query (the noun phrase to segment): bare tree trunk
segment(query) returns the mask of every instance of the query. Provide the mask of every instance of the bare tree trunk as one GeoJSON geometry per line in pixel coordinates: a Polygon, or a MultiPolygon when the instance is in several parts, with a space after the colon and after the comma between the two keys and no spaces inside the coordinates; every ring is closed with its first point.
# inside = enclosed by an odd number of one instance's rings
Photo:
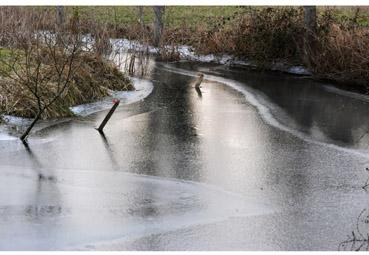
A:
{"type": "Polygon", "coordinates": [[[163,6],[155,6],[153,7],[155,16],[154,27],[154,38],[153,43],[155,47],[158,47],[160,43],[161,38],[163,29],[163,16],[165,11],[165,7],[163,6]]]}
{"type": "Polygon", "coordinates": [[[358,24],[358,20],[360,11],[360,7],[357,7],[355,10],[354,16],[353,16],[351,20],[352,26],[353,27],[354,27],[358,24]]]}
{"type": "Polygon", "coordinates": [[[309,64],[309,54],[313,53],[315,49],[315,37],[317,25],[316,17],[316,6],[304,6],[304,26],[305,30],[304,41],[304,51],[305,59],[309,64]]]}
{"type": "Polygon", "coordinates": [[[144,41],[145,33],[144,15],[144,8],[145,7],[141,6],[136,7],[138,8],[138,19],[140,26],[141,32],[140,30],[141,34],[141,40],[144,41]]]}
{"type": "Polygon", "coordinates": [[[305,35],[305,40],[309,43],[316,32],[317,23],[316,18],[316,6],[304,6],[304,19],[305,35]]]}
{"type": "Polygon", "coordinates": [[[116,7],[113,8],[114,19],[114,23],[115,37],[118,38],[118,19],[117,14],[116,7]]]}
{"type": "Polygon", "coordinates": [[[57,42],[60,46],[61,45],[63,44],[62,35],[63,27],[65,20],[65,13],[64,6],[56,6],[56,24],[57,42]]]}
{"type": "Polygon", "coordinates": [[[71,30],[74,35],[78,33],[80,28],[80,15],[79,8],[80,7],[77,6],[73,7],[73,11],[72,16],[70,21],[71,27],[70,25],[71,30]]]}
{"type": "Polygon", "coordinates": [[[133,75],[134,73],[135,57],[136,59],[136,57],[134,53],[131,57],[129,64],[129,75],[133,75]]]}
{"type": "Polygon", "coordinates": [[[63,26],[63,25],[65,21],[65,11],[64,6],[56,6],[56,18],[57,26],[59,27],[63,26]]]}
{"type": "Polygon", "coordinates": [[[143,6],[139,6],[137,7],[138,9],[138,14],[139,22],[142,28],[144,25],[144,20],[143,16],[144,18],[144,13],[143,6]]]}
{"type": "Polygon", "coordinates": [[[316,31],[316,6],[304,6],[304,21],[306,30],[312,32],[310,33],[315,33],[316,31]]]}

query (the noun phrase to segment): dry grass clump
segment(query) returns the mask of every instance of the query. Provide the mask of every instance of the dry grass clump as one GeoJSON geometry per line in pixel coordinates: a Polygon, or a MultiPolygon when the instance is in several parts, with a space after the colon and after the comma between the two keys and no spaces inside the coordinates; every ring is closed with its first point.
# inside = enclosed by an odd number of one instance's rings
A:
{"type": "Polygon", "coordinates": [[[351,83],[362,85],[369,89],[369,28],[366,27],[356,26],[353,23],[344,25],[331,22],[331,17],[324,15],[321,20],[319,28],[315,37],[315,43],[313,48],[307,49],[307,65],[317,77],[333,80],[340,82],[351,83]]]}
{"type": "Polygon", "coordinates": [[[121,72],[118,69],[113,63],[102,58],[97,57],[93,54],[82,54],[81,59],[82,63],[74,76],[72,80],[73,86],[71,87],[77,90],[74,97],[76,101],[73,105],[83,103],[90,102],[100,98],[109,94],[109,90],[114,90],[118,91],[127,90],[133,90],[134,88],[132,84],[128,78],[121,72]]]}
{"type": "Polygon", "coordinates": [[[303,13],[301,8],[287,7],[276,7],[274,8],[264,8],[257,10],[251,11],[249,15],[243,16],[236,20],[235,32],[233,37],[235,46],[234,53],[239,56],[246,56],[261,62],[266,62],[281,59],[293,61],[299,59],[299,45],[301,45],[301,39],[303,31],[303,13]]]}
{"type": "Polygon", "coordinates": [[[303,14],[301,8],[289,7],[278,7],[274,8],[262,8],[250,9],[244,8],[244,10],[236,12],[231,16],[219,17],[212,26],[208,25],[200,26],[193,28],[187,26],[171,29],[166,29],[163,41],[163,44],[170,45],[174,43],[181,44],[188,44],[194,47],[199,54],[222,54],[226,53],[238,56],[251,58],[260,62],[265,62],[277,59],[287,59],[294,60],[299,59],[299,47],[303,30],[303,14]]]}
{"type": "MultiPolygon", "coordinates": [[[[192,7],[172,7],[168,8],[160,50],[160,60],[168,61],[179,60],[177,46],[184,44],[192,46],[198,54],[230,54],[240,58],[246,58],[254,61],[261,67],[268,67],[274,62],[281,62],[289,64],[305,64],[315,76],[338,81],[362,84],[368,87],[368,77],[369,35],[367,7],[353,8],[349,13],[347,9],[341,10],[325,7],[318,7],[318,22],[314,45],[308,49],[304,43],[304,35],[303,7],[248,7],[231,7],[227,10],[208,7],[204,9],[192,7]],[[204,19],[207,14],[209,19],[204,19]]],[[[150,6],[145,9],[146,13],[141,21],[135,8],[93,8],[72,7],[67,14],[67,29],[82,34],[89,33],[95,40],[94,50],[99,54],[109,50],[108,37],[125,38],[142,42],[146,45],[153,44],[153,13],[150,6]],[[129,17],[130,22],[119,22],[129,17]]],[[[29,13],[24,11],[28,8],[14,8],[2,7],[3,12],[8,15],[14,9],[14,17],[10,27],[16,27],[13,22],[19,20],[26,15],[29,20],[38,20],[36,14],[44,10],[40,8],[29,13]]],[[[39,28],[56,31],[53,26],[48,25],[53,15],[53,11],[48,10],[39,28]]],[[[2,25],[0,29],[0,44],[8,45],[7,39],[4,35],[3,31],[6,26],[2,25]]],[[[90,98],[97,98],[93,93],[90,98]]],[[[98,93],[104,93],[97,88],[98,93]]]]}
{"type": "Polygon", "coordinates": [[[304,41],[305,29],[303,19],[303,8],[291,7],[275,7],[273,8],[264,8],[246,9],[242,12],[238,12],[229,17],[222,17],[212,26],[201,26],[194,28],[184,27],[166,30],[163,44],[168,44],[172,45],[176,43],[192,45],[199,54],[222,54],[226,53],[243,58],[251,59],[257,62],[260,67],[267,67],[274,62],[282,62],[292,64],[305,64],[317,78],[323,78],[340,82],[359,84],[369,88],[369,28],[363,24],[362,18],[358,12],[350,19],[338,19],[334,9],[325,9],[319,15],[314,44],[309,48],[305,48],[304,41]]]}
{"type": "MultiPolygon", "coordinates": [[[[41,117],[44,119],[54,117],[69,116],[73,115],[69,108],[71,106],[90,102],[109,95],[109,90],[133,90],[134,88],[131,82],[124,74],[120,72],[114,64],[91,53],[84,53],[78,56],[79,65],[77,70],[73,72],[68,89],[64,91],[60,98],[59,98],[44,111],[41,117]]],[[[35,97],[27,88],[26,84],[19,82],[16,79],[0,78],[0,109],[2,113],[12,115],[30,118],[35,117],[39,110],[35,97]]],[[[38,88],[40,96],[44,98],[51,98],[58,91],[56,79],[59,77],[56,74],[48,83],[40,84],[41,87],[38,88]]],[[[52,67],[48,62],[52,60],[45,56],[43,68],[40,73],[48,74],[52,73],[52,67]]],[[[68,69],[63,72],[67,73],[68,69]]]]}
{"type": "MultiPolygon", "coordinates": [[[[0,110],[2,114],[6,114],[11,115],[22,117],[32,118],[36,116],[38,112],[37,102],[33,96],[29,91],[25,85],[20,83],[16,84],[15,85],[14,81],[7,78],[0,78],[0,110]]],[[[51,105],[48,109],[43,112],[42,118],[46,118],[62,116],[71,116],[72,114],[69,109],[66,101],[61,101],[57,100],[58,102],[51,105]]],[[[56,91],[55,84],[49,83],[49,86],[46,88],[42,88],[42,95],[52,95],[56,91]]]]}
{"type": "Polygon", "coordinates": [[[320,37],[317,41],[317,45],[315,50],[311,49],[309,51],[309,60],[308,64],[313,73],[320,77],[335,80],[342,82],[352,82],[354,81],[359,84],[364,85],[369,88],[369,29],[363,29],[347,30],[335,25],[331,25],[328,33],[324,37],[320,37]]]}
{"type": "MultiPolygon", "coordinates": [[[[305,64],[316,77],[339,81],[360,84],[368,87],[369,73],[368,59],[369,53],[369,32],[367,11],[364,7],[353,8],[349,14],[346,10],[339,10],[335,8],[318,8],[318,23],[313,48],[305,49],[304,38],[305,31],[303,18],[304,14],[302,7],[240,7],[228,12],[212,17],[210,22],[203,21],[194,23],[191,15],[173,25],[168,21],[164,29],[159,59],[169,61],[178,60],[179,56],[176,45],[186,44],[194,47],[195,51],[200,54],[230,54],[242,58],[246,58],[254,61],[261,67],[268,67],[274,62],[281,62],[289,64],[305,64]]],[[[136,22],[129,25],[115,22],[108,25],[112,35],[129,39],[142,40],[142,35],[146,35],[145,42],[151,44],[152,40],[151,36],[153,29],[150,22],[143,26],[136,22]]]]}

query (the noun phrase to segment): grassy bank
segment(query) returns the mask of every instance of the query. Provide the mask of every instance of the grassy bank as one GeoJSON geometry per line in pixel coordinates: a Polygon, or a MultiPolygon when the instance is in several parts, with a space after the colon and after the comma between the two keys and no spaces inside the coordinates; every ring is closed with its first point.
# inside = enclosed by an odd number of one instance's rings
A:
{"type": "MultiPolygon", "coordinates": [[[[129,90],[133,90],[134,88],[130,80],[121,72],[117,68],[113,63],[97,57],[93,54],[89,53],[85,53],[80,55],[76,61],[79,61],[78,69],[74,72],[70,80],[68,87],[57,100],[44,111],[41,117],[44,119],[49,118],[71,116],[73,115],[69,107],[81,104],[92,102],[109,95],[112,90],[118,91],[129,90]]],[[[0,78],[0,112],[4,114],[30,118],[34,118],[37,114],[39,110],[34,90],[30,90],[28,82],[32,82],[32,78],[23,82],[19,80],[10,78],[11,76],[4,77],[5,75],[0,78]]],[[[39,83],[37,88],[39,92],[38,95],[47,98],[52,98],[57,91],[57,79],[59,78],[56,74],[46,83],[39,83]]],[[[46,58],[41,71],[38,75],[48,74],[52,74],[57,71],[50,71],[53,67],[46,58]]],[[[9,56],[9,50],[0,50],[0,58],[5,58],[9,56]]],[[[3,72],[8,66],[0,66],[3,72]]],[[[22,73],[21,67],[17,72],[22,73]]],[[[11,72],[11,70],[6,70],[6,72],[11,72]]]]}
{"type": "MultiPolygon", "coordinates": [[[[261,68],[270,68],[275,62],[284,63],[288,65],[304,65],[312,72],[315,77],[368,87],[369,73],[369,7],[317,7],[317,27],[314,37],[313,47],[306,48],[304,41],[305,28],[303,20],[304,16],[303,7],[257,7],[235,6],[167,6],[165,10],[164,29],[161,46],[171,45],[170,53],[163,46],[161,49],[162,59],[173,60],[178,59],[178,53],[175,45],[184,44],[192,46],[198,54],[230,54],[238,58],[252,60],[261,68]]],[[[78,28],[83,34],[91,33],[94,38],[99,38],[104,42],[110,37],[126,38],[152,44],[154,14],[152,7],[148,6],[143,7],[143,23],[140,23],[138,7],[126,6],[107,7],[81,6],[77,7],[69,6],[66,10],[66,27],[72,31],[78,28]]],[[[28,11],[44,13],[47,17],[42,25],[42,29],[53,30],[55,22],[50,22],[55,16],[55,7],[41,7],[35,8],[25,7],[28,11]]]]}
{"type": "MultiPolygon", "coordinates": [[[[103,57],[110,54],[111,48],[104,36],[94,35],[95,43],[86,42],[85,30],[91,29],[86,22],[78,23],[70,14],[62,21],[56,18],[55,11],[50,7],[0,7],[0,16],[7,17],[0,20],[0,113],[22,117],[34,118],[35,122],[40,119],[69,116],[73,115],[69,108],[76,105],[92,102],[109,95],[111,91],[134,90],[131,80],[112,62],[103,57]]],[[[98,27],[91,27],[95,30],[98,27]]]]}
{"type": "MultiPolygon", "coordinates": [[[[199,26],[211,27],[224,18],[226,19],[231,18],[240,13],[249,12],[253,10],[259,10],[265,8],[265,7],[226,6],[166,6],[165,17],[164,19],[166,27],[170,29],[182,27],[184,23],[185,25],[191,28],[196,28],[199,26]]],[[[92,6],[80,6],[78,7],[68,7],[68,12],[78,11],[82,18],[95,18],[99,21],[108,23],[114,25],[125,25],[130,26],[138,22],[138,11],[137,7],[131,6],[102,7],[92,6]]],[[[318,15],[323,15],[325,11],[329,9],[333,11],[335,20],[340,23],[346,22],[355,15],[358,7],[317,7],[318,15]]],[[[369,7],[360,7],[360,15],[358,19],[359,24],[369,26],[369,7]]],[[[154,20],[154,15],[152,7],[148,6],[143,7],[144,13],[143,17],[146,24],[151,24],[154,20]]]]}
{"type": "MultiPolygon", "coordinates": [[[[304,49],[304,38],[303,11],[302,7],[254,7],[230,6],[218,7],[205,6],[201,7],[181,6],[166,6],[164,22],[165,27],[162,45],[171,45],[186,44],[194,47],[195,51],[200,54],[231,54],[237,57],[250,59],[257,62],[260,68],[267,68],[274,62],[305,65],[317,77],[347,83],[357,84],[367,86],[369,78],[369,42],[369,7],[318,7],[317,32],[315,36],[315,49],[304,49]]],[[[77,14],[82,22],[87,22],[92,19],[105,24],[111,36],[142,40],[142,34],[150,35],[144,38],[150,43],[154,15],[151,7],[143,7],[144,32],[140,26],[138,19],[138,7],[69,7],[69,13],[77,14]]],[[[172,53],[165,55],[178,56],[172,53]]]]}

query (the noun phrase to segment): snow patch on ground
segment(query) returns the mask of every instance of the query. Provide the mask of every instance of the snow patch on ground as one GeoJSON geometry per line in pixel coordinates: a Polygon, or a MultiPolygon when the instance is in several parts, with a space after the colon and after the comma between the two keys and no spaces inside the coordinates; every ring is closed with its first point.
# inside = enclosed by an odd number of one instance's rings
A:
{"type": "MultiPolygon", "coordinates": [[[[257,67],[257,65],[251,61],[246,59],[239,59],[231,55],[226,54],[220,55],[209,54],[207,55],[198,55],[188,46],[179,46],[178,50],[182,59],[210,63],[224,64],[225,65],[234,66],[257,67]]],[[[292,74],[301,75],[311,75],[311,72],[302,66],[290,66],[282,63],[274,63],[270,69],[276,71],[280,71],[292,74]]]]}
{"type": "Polygon", "coordinates": [[[311,72],[304,67],[302,66],[293,66],[288,69],[288,72],[294,74],[307,75],[311,75],[311,72]]]}
{"type": "Polygon", "coordinates": [[[121,39],[110,39],[110,43],[111,43],[113,47],[113,51],[116,50],[116,51],[125,50],[129,50],[146,51],[153,54],[157,54],[159,51],[159,49],[155,47],[148,45],[141,44],[140,42],[132,40],[124,39],[125,38],[121,39]]]}
{"type": "Polygon", "coordinates": [[[234,58],[231,56],[226,54],[217,56],[217,55],[212,54],[204,55],[200,55],[196,54],[192,48],[188,46],[184,45],[182,45],[178,47],[178,51],[182,59],[204,62],[209,63],[213,63],[228,64],[234,58]]]}
{"type": "Polygon", "coordinates": [[[279,71],[292,74],[301,75],[311,75],[311,72],[304,67],[302,66],[290,66],[284,63],[280,62],[276,62],[272,64],[271,69],[271,70],[275,71],[279,71]]]}
{"type": "MultiPolygon", "coordinates": [[[[256,67],[257,65],[251,61],[246,59],[239,59],[231,55],[226,54],[220,55],[209,54],[207,55],[197,55],[191,47],[184,45],[178,47],[178,50],[182,59],[210,63],[225,64],[223,65],[237,66],[256,67]]],[[[280,71],[293,74],[304,75],[312,75],[305,67],[301,66],[289,66],[282,63],[276,63],[272,65],[271,70],[280,71]]]]}

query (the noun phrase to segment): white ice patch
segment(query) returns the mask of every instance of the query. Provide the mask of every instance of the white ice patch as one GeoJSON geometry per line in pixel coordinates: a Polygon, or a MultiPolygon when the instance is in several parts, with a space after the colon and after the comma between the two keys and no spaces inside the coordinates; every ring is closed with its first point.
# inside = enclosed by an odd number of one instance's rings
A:
{"type": "Polygon", "coordinates": [[[0,141],[11,140],[16,140],[17,138],[13,136],[9,135],[5,133],[1,133],[2,131],[0,128],[0,141]]]}
{"type": "MultiPolygon", "coordinates": [[[[230,87],[243,94],[248,102],[256,108],[264,122],[272,126],[281,130],[289,133],[301,139],[310,143],[321,145],[340,151],[342,151],[353,154],[368,159],[369,155],[367,150],[361,150],[342,147],[337,145],[320,141],[315,140],[311,137],[307,135],[302,132],[292,128],[282,123],[275,117],[273,115],[271,109],[275,110],[279,108],[265,98],[262,98],[259,93],[249,87],[246,87],[245,84],[228,79],[211,75],[205,75],[204,78],[205,80],[212,81],[226,85],[230,87]]],[[[165,69],[171,72],[177,73],[193,77],[198,77],[197,72],[189,71],[183,69],[177,68],[172,67],[168,65],[163,65],[165,69]]],[[[284,113],[282,112],[279,114],[284,115],[284,113]]]]}
{"type": "Polygon", "coordinates": [[[226,54],[217,56],[217,55],[212,54],[204,55],[196,54],[193,49],[189,46],[185,45],[180,45],[182,46],[178,46],[178,51],[180,55],[181,58],[184,59],[195,61],[204,62],[211,62],[215,63],[226,64],[232,60],[234,58],[231,56],[226,54]]]}
{"type": "Polygon", "coordinates": [[[146,51],[150,53],[155,54],[159,52],[159,49],[155,47],[148,45],[142,44],[137,41],[125,39],[110,39],[110,43],[112,44],[113,50],[114,51],[118,52],[121,51],[133,50],[142,51],[146,51]]]}
{"type": "Polygon", "coordinates": [[[8,124],[18,126],[24,126],[29,125],[32,121],[32,119],[20,117],[8,115],[3,115],[2,119],[8,124]]]}
{"type": "Polygon", "coordinates": [[[292,74],[301,75],[311,75],[311,72],[304,67],[302,66],[289,66],[281,62],[276,62],[271,66],[271,70],[275,71],[279,71],[292,74]]]}
{"type": "Polygon", "coordinates": [[[287,71],[287,72],[292,74],[307,75],[311,75],[311,72],[304,67],[302,66],[292,66],[294,67],[290,67],[287,71]]]}
{"type": "MultiPolygon", "coordinates": [[[[210,63],[224,64],[229,65],[243,66],[256,67],[256,64],[249,60],[241,60],[231,55],[226,54],[218,55],[210,54],[206,55],[196,54],[190,46],[182,45],[178,47],[178,52],[180,53],[180,57],[187,60],[203,62],[210,63]]],[[[311,75],[311,72],[306,69],[305,67],[301,66],[296,66],[288,67],[280,63],[275,63],[271,69],[281,71],[288,73],[302,75],[311,75]]]]}
{"type": "Polygon", "coordinates": [[[135,91],[113,91],[111,96],[105,98],[97,102],[79,105],[71,107],[70,108],[73,113],[79,116],[86,116],[93,113],[111,108],[112,104],[112,99],[115,98],[121,100],[121,104],[127,105],[141,100],[148,96],[153,90],[153,85],[150,81],[136,78],[131,78],[135,88],[135,91]]]}

